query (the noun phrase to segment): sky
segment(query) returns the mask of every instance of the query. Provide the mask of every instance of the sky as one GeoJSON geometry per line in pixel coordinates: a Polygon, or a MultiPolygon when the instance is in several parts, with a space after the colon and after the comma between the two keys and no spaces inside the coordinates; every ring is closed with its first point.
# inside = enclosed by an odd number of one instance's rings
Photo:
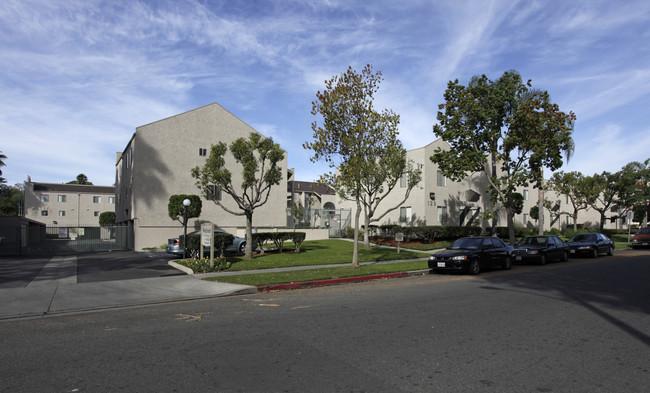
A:
{"type": "Polygon", "coordinates": [[[494,81],[507,70],[516,70],[536,88],[546,90],[562,111],[576,113],[574,156],[560,169],[589,175],[606,171],[615,172],[629,162],[650,159],[650,2],[633,0],[619,2],[592,0],[371,1],[339,0],[247,0],[237,1],[185,0],[126,1],[72,0],[3,0],[0,4],[0,153],[7,156],[2,176],[12,185],[26,181],[59,183],[71,181],[82,172],[96,185],[114,185],[116,152],[123,151],[137,127],[215,102],[287,150],[288,168],[295,168],[296,180],[313,181],[329,170],[325,163],[311,163],[312,152],[302,146],[313,139],[311,107],[318,91],[325,89],[325,81],[351,67],[359,71],[369,63],[384,76],[374,103],[377,110],[390,109],[401,115],[400,138],[407,150],[422,147],[437,139],[432,130],[448,81],[457,79],[466,86],[472,76],[484,74],[494,81]]]}

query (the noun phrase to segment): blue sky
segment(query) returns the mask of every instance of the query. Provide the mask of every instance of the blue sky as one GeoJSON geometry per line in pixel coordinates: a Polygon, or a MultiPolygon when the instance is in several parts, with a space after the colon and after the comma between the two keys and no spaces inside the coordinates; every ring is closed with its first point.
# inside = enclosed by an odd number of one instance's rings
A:
{"type": "Polygon", "coordinates": [[[136,127],[215,102],[278,143],[288,152],[288,166],[296,169],[297,180],[313,181],[328,168],[323,164],[312,164],[302,144],[312,138],[310,105],[326,80],[345,71],[349,65],[359,70],[370,63],[385,76],[375,103],[378,109],[389,108],[401,115],[400,136],[407,150],[421,147],[436,139],[431,129],[448,80],[458,79],[465,85],[473,75],[484,74],[494,80],[507,70],[516,69],[537,88],[546,89],[562,111],[576,113],[574,158],[561,169],[591,173],[619,170],[625,163],[650,159],[650,3],[646,1],[497,1],[358,1],[346,0],[218,1],[168,0],[146,1],[48,0],[3,0],[0,5],[0,151],[7,156],[3,174],[9,184],[22,183],[28,175],[38,182],[68,182],[83,172],[94,184],[113,185],[115,153],[124,149],[136,127]]]}

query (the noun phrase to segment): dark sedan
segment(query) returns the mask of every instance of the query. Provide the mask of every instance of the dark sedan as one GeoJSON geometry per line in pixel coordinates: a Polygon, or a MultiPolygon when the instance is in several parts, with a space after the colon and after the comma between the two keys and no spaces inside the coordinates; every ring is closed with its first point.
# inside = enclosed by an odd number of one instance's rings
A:
{"type": "Polygon", "coordinates": [[[574,236],[569,240],[570,254],[571,256],[586,255],[595,258],[599,256],[599,254],[605,253],[610,256],[613,255],[615,246],[613,241],[602,233],[585,233],[583,234],[578,234],[574,236]]]}
{"type": "Polygon", "coordinates": [[[428,260],[428,266],[434,272],[452,271],[457,272],[466,272],[470,274],[477,274],[483,269],[487,267],[497,267],[505,269],[510,269],[512,265],[512,254],[513,248],[505,243],[501,239],[494,237],[467,237],[458,239],[445,249],[439,250],[433,253],[428,260]]]}
{"type": "Polygon", "coordinates": [[[548,261],[555,260],[567,261],[569,253],[569,246],[557,236],[553,235],[540,235],[538,236],[527,236],[523,238],[516,244],[514,252],[515,262],[530,262],[537,263],[544,266],[548,261]]]}

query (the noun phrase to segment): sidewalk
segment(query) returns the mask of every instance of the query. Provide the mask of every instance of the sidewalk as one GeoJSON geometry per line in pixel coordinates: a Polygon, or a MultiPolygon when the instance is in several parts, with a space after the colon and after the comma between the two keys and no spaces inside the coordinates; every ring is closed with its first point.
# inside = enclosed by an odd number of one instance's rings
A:
{"type": "Polygon", "coordinates": [[[106,309],[129,306],[141,305],[233,295],[258,292],[256,287],[235,284],[208,282],[193,276],[182,276],[160,277],[86,283],[77,283],[76,270],[76,256],[46,258],[45,265],[37,276],[24,286],[13,288],[0,288],[0,320],[7,319],[32,317],[106,309]]]}

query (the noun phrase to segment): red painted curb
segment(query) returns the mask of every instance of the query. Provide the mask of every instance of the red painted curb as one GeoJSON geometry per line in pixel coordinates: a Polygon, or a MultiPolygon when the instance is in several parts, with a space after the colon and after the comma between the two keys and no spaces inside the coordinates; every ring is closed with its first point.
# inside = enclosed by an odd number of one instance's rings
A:
{"type": "Polygon", "coordinates": [[[404,277],[408,276],[409,272],[399,272],[395,273],[377,274],[374,275],[360,276],[331,279],[313,281],[281,284],[275,284],[262,286],[258,286],[258,291],[285,290],[309,287],[333,285],[341,283],[358,282],[382,279],[404,277]]]}

